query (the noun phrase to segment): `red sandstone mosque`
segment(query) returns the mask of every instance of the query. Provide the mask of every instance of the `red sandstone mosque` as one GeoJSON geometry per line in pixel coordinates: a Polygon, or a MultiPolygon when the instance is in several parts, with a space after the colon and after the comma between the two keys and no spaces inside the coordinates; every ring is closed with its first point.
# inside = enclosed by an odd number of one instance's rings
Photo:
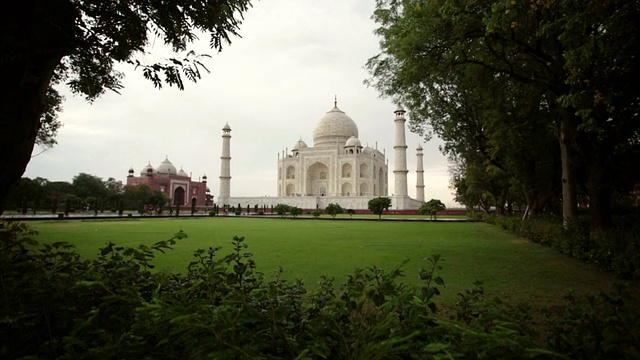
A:
{"type": "Polygon", "coordinates": [[[128,170],[127,185],[136,186],[142,184],[146,184],[150,187],[152,191],[157,190],[163,193],[170,198],[171,205],[190,206],[193,204],[198,207],[205,207],[213,205],[213,198],[207,186],[207,176],[203,175],[201,181],[192,181],[191,176],[185,172],[182,168],[178,171],[174,165],[166,157],[156,169],[149,163],[140,172],[140,176],[134,176],[134,168],[128,170]]]}

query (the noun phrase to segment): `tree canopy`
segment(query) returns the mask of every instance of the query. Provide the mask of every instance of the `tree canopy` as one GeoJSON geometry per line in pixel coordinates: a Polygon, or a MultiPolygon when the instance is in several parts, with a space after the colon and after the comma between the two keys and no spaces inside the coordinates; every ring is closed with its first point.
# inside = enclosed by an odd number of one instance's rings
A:
{"type": "Polygon", "coordinates": [[[284,217],[285,214],[290,211],[290,206],[285,204],[277,204],[273,209],[275,210],[276,214],[281,215],[279,216],[284,217]]]}
{"type": "Polygon", "coordinates": [[[387,197],[378,197],[372,199],[368,201],[368,209],[374,214],[379,216],[380,220],[382,215],[386,209],[387,211],[391,205],[391,199],[387,197]]]}
{"type": "Polygon", "coordinates": [[[459,197],[472,202],[487,198],[499,212],[518,198],[523,198],[529,212],[542,212],[555,199],[560,202],[564,220],[571,223],[577,215],[577,195],[584,194],[588,199],[592,231],[609,227],[613,194],[626,194],[640,178],[631,163],[640,159],[640,83],[632,80],[639,76],[640,30],[635,20],[640,14],[640,3],[622,0],[586,2],[582,1],[440,0],[425,2],[410,0],[378,0],[374,19],[380,25],[376,31],[381,39],[381,53],[369,59],[367,67],[371,75],[368,83],[406,107],[410,113],[410,128],[428,137],[435,132],[445,141],[444,151],[458,163],[453,185],[464,185],[464,191],[457,189],[459,197]]]}
{"type": "Polygon", "coordinates": [[[429,214],[431,219],[435,220],[438,212],[446,209],[446,206],[440,200],[436,199],[431,199],[420,207],[419,212],[422,214],[429,214]]]}
{"type": "Polygon", "coordinates": [[[23,174],[36,141],[45,144],[52,144],[58,127],[57,113],[60,109],[62,100],[54,86],[65,83],[74,93],[84,95],[90,102],[109,90],[117,92],[121,87],[122,73],[116,70],[115,63],[127,63],[142,70],[142,75],[160,89],[165,84],[183,89],[185,80],[197,81],[207,69],[200,61],[200,56],[187,49],[200,33],[208,34],[211,48],[220,51],[225,44],[230,44],[232,35],[237,37],[243,14],[250,8],[250,0],[229,0],[213,1],[196,0],[138,1],[52,0],[28,0],[17,2],[0,13],[0,79],[6,90],[0,100],[0,120],[4,129],[0,133],[0,151],[3,155],[0,161],[0,213],[7,192],[23,174]],[[178,55],[163,62],[150,64],[143,62],[147,44],[159,40],[171,47],[178,55]]]}
{"type": "Polygon", "coordinates": [[[71,203],[71,208],[76,209],[89,204],[92,210],[107,210],[116,211],[120,205],[123,209],[133,210],[137,208],[139,204],[163,208],[169,203],[169,198],[163,193],[157,190],[151,190],[147,184],[141,184],[137,186],[125,185],[113,178],[108,178],[105,182],[99,177],[84,173],[74,176],[72,183],[62,181],[56,182],[51,182],[43,178],[21,178],[16,186],[8,193],[6,203],[7,209],[18,209],[23,206],[36,210],[45,210],[54,213],[61,210],[63,206],[67,206],[67,202],[71,203]]]}
{"type": "Polygon", "coordinates": [[[339,204],[335,203],[329,203],[325,209],[325,212],[330,215],[333,219],[339,214],[343,214],[344,210],[339,204]]]}

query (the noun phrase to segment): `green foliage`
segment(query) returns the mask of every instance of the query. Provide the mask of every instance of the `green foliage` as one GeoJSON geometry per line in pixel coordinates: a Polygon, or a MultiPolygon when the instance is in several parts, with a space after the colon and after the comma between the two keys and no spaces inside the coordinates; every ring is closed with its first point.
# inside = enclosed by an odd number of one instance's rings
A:
{"type": "Polygon", "coordinates": [[[351,219],[352,217],[356,212],[354,209],[348,209],[347,212],[349,215],[351,219]]]}
{"type": "Polygon", "coordinates": [[[329,203],[325,209],[325,213],[329,214],[333,219],[339,214],[343,214],[344,210],[339,204],[333,203],[329,203]]]}
{"type": "Polygon", "coordinates": [[[322,214],[320,210],[315,210],[311,213],[312,215],[312,216],[316,217],[316,218],[321,216],[321,214],[322,214]]]}
{"type": "Polygon", "coordinates": [[[446,207],[440,200],[436,199],[431,199],[420,207],[418,211],[422,214],[429,214],[431,219],[431,220],[435,220],[438,212],[446,209],[446,207]]]}
{"type": "Polygon", "coordinates": [[[387,211],[391,205],[391,199],[387,197],[378,197],[368,201],[368,209],[374,214],[379,216],[380,220],[382,215],[386,209],[387,211]]]}
{"type": "Polygon", "coordinates": [[[375,32],[380,38],[380,53],[370,58],[366,64],[371,76],[368,82],[382,94],[393,98],[411,113],[409,127],[427,138],[435,134],[444,140],[443,151],[448,154],[456,165],[452,170],[456,199],[469,207],[493,208],[498,213],[509,213],[512,206],[525,204],[532,215],[558,210],[552,207],[562,200],[563,218],[569,223],[577,217],[577,198],[588,195],[592,237],[599,230],[611,228],[611,209],[618,194],[627,194],[640,177],[633,166],[640,158],[639,143],[640,125],[638,121],[640,84],[626,79],[638,78],[640,70],[637,59],[640,38],[629,35],[640,32],[636,19],[640,14],[640,3],[622,0],[586,2],[579,0],[555,1],[515,1],[437,0],[424,2],[408,1],[377,1],[373,19],[379,25],[375,32]]]}
{"type": "Polygon", "coordinates": [[[427,258],[428,266],[417,273],[423,284],[415,288],[406,286],[398,280],[403,276],[402,265],[387,271],[376,266],[356,270],[337,286],[332,279],[322,277],[316,290],[308,291],[301,281],[286,281],[281,269],[271,276],[260,274],[243,237],[233,237],[231,253],[220,255],[221,246],[196,250],[185,274],[168,274],[152,271],[155,253],[168,251],[186,234],[180,232],[170,239],[153,245],[124,248],[109,242],[94,261],[82,260],[68,244],[58,243],[40,246],[32,239],[33,233],[26,225],[12,223],[0,231],[0,276],[3,292],[0,302],[0,335],[4,339],[0,354],[5,358],[262,358],[280,359],[303,358],[443,358],[456,359],[477,358],[479,353],[488,358],[633,358],[638,352],[640,321],[633,298],[625,292],[582,298],[571,295],[568,303],[540,327],[535,327],[529,307],[511,305],[496,298],[487,300],[479,281],[474,289],[460,294],[457,306],[445,315],[437,315],[436,299],[445,282],[438,274],[443,260],[438,254],[427,258]]]}
{"type": "Polygon", "coordinates": [[[559,315],[559,317],[551,319],[551,328],[546,340],[558,353],[569,354],[572,358],[593,359],[629,359],[637,357],[640,350],[640,313],[636,311],[628,311],[638,305],[626,288],[621,287],[614,293],[601,293],[584,296],[578,296],[572,292],[566,296],[567,306],[558,314],[550,314],[550,316],[559,315]]]}
{"type": "Polygon", "coordinates": [[[295,206],[291,206],[289,209],[289,213],[295,218],[303,213],[303,211],[302,209],[295,206]]]}
{"type": "Polygon", "coordinates": [[[182,90],[186,81],[198,81],[208,70],[201,60],[209,55],[198,55],[187,47],[203,34],[209,37],[210,48],[221,51],[224,44],[230,44],[232,36],[237,36],[243,15],[251,7],[250,0],[186,1],[170,0],[166,1],[122,2],[106,6],[90,0],[70,1],[16,4],[15,13],[30,14],[27,22],[11,16],[3,16],[0,22],[0,46],[3,55],[0,67],[6,95],[0,99],[5,129],[0,135],[3,155],[16,161],[4,161],[0,170],[0,205],[4,204],[6,194],[21,176],[35,143],[51,146],[55,143],[54,136],[61,125],[57,118],[63,100],[56,89],[64,84],[74,93],[84,96],[88,101],[93,101],[107,91],[118,92],[122,87],[123,74],[118,63],[142,70],[142,76],[158,88],[165,84],[182,90]],[[169,46],[175,55],[157,63],[147,63],[145,54],[156,41],[169,46]]]}
{"type": "Polygon", "coordinates": [[[285,214],[290,211],[290,207],[288,205],[284,204],[277,204],[273,209],[275,210],[276,214],[282,216],[280,217],[284,217],[285,214]]]}
{"type": "Polygon", "coordinates": [[[156,204],[161,201],[166,203],[166,197],[158,191],[151,193],[150,189],[138,191],[136,187],[122,189],[122,184],[113,178],[104,181],[98,177],[84,173],[80,173],[73,178],[72,183],[66,182],[51,182],[46,179],[38,177],[34,179],[26,178],[21,178],[16,186],[7,195],[7,208],[18,209],[22,203],[22,199],[26,199],[29,207],[38,210],[45,210],[49,211],[57,207],[57,203],[73,196],[83,201],[85,204],[74,204],[73,208],[83,208],[83,205],[91,204],[93,210],[95,201],[115,209],[118,199],[123,192],[129,209],[134,209],[138,201],[142,201],[146,204],[156,204]]]}
{"type": "Polygon", "coordinates": [[[636,280],[640,279],[640,257],[638,250],[640,250],[640,227],[637,221],[638,215],[633,213],[613,218],[616,224],[615,229],[600,232],[597,241],[590,240],[588,217],[580,217],[567,228],[561,222],[552,217],[537,217],[524,220],[514,216],[510,217],[487,215],[483,217],[484,221],[494,224],[537,243],[550,246],[563,254],[594,264],[606,271],[614,272],[623,278],[636,280]]]}

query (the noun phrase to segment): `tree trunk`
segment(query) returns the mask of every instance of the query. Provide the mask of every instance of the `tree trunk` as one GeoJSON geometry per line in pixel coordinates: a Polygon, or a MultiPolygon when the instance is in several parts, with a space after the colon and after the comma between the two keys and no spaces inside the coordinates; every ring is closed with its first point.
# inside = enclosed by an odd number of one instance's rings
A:
{"type": "Polygon", "coordinates": [[[8,193],[24,173],[31,156],[44,107],[44,101],[54,70],[64,56],[72,50],[75,39],[75,19],[78,14],[74,4],[67,0],[24,0],[13,3],[11,10],[7,6],[0,14],[0,82],[4,90],[0,100],[0,123],[2,127],[0,131],[0,165],[0,215],[8,193]]]}
{"type": "Polygon", "coordinates": [[[566,226],[575,220],[577,216],[577,187],[573,165],[574,157],[572,138],[574,132],[573,124],[567,114],[562,121],[560,127],[559,139],[562,173],[562,203],[563,223],[566,226]]]}
{"type": "Polygon", "coordinates": [[[46,56],[27,59],[18,59],[0,64],[0,80],[6,91],[0,99],[0,120],[3,129],[0,133],[0,183],[0,215],[4,209],[3,205],[8,193],[22,176],[30,159],[40,124],[40,119],[44,106],[45,95],[51,79],[54,69],[60,61],[62,56],[46,56]]]}
{"type": "Polygon", "coordinates": [[[611,218],[611,190],[609,178],[611,172],[609,168],[607,155],[611,153],[609,149],[605,149],[597,147],[593,149],[593,155],[590,160],[588,176],[587,189],[589,197],[590,235],[591,240],[597,240],[601,231],[610,228],[612,223],[611,218]]]}

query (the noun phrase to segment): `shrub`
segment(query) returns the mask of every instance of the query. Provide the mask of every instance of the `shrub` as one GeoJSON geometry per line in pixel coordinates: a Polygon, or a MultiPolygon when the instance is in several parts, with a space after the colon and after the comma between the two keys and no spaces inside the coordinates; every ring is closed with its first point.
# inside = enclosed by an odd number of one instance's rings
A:
{"type": "Polygon", "coordinates": [[[318,217],[323,213],[319,210],[316,210],[311,213],[312,215],[313,216],[317,218],[318,217]]]}
{"type": "Polygon", "coordinates": [[[303,213],[303,211],[302,209],[295,206],[291,206],[290,208],[289,206],[289,213],[295,218],[303,213]]]}
{"type": "Polygon", "coordinates": [[[288,205],[284,204],[277,204],[274,208],[274,209],[278,215],[280,215],[282,218],[288,212],[289,212],[290,207],[288,205]]]}
{"type": "Polygon", "coordinates": [[[438,314],[435,300],[445,283],[438,275],[443,260],[437,255],[428,258],[427,267],[417,273],[424,285],[410,289],[398,281],[403,274],[402,265],[389,271],[374,266],[356,270],[339,285],[323,276],[316,291],[308,291],[301,282],[282,279],[283,269],[269,278],[258,271],[243,237],[233,237],[231,254],[220,256],[218,247],[197,250],[185,274],[152,273],[154,253],[167,251],[186,234],[180,232],[170,239],[151,246],[124,248],[111,243],[101,249],[97,260],[83,261],[68,244],[57,243],[40,246],[29,237],[34,234],[23,224],[10,224],[0,231],[0,275],[4,292],[0,299],[0,334],[4,342],[0,351],[3,358],[261,358],[281,359],[302,358],[450,358],[514,358],[531,357],[554,358],[634,358],[640,350],[640,320],[634,299],[625,292],[582,298],[570,295],[566,307],[558,310],[560,317],[550,318],[540,333],[533,325],[529,307],[505,304],[498,298],[486,300],[480,281],[473,290],[459,295],[459,301],[448,319],[438,314]]]}
{"type": "Polygon", "coordinates": [[[497,226],[535,242],[550,246],[561,253],[596,265],[606,271],[611,271],[626,279],[640,279],[640,227],[637,214],[632,213],[625,216],[619,216],[615,217],[616,224],[610,230],[599,232],[597,241],[591,241],[589,233],[589,219],[585,216],[580,216],[565,228],[559,219],[546,216],[540,216],[525,220],[512,216],[485,215],[484,220],[497,226]]]}
{"type": "Polygon", "coordinates": [[[333,203],[329,203],[325,209],[325,212],[330,215],[333,219],[339,214],[343,214],[344,210],[339,204],[333,203]]]}

